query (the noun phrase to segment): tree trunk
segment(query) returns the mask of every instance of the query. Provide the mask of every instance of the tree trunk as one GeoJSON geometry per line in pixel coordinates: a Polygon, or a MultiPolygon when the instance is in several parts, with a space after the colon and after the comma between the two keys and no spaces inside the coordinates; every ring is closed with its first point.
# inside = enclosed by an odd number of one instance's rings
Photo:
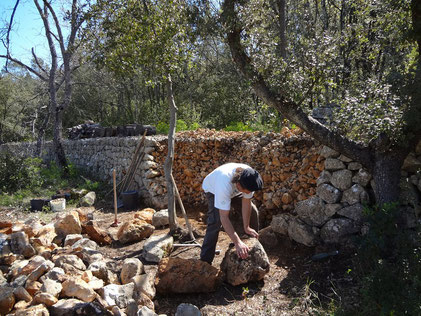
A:
{"type": "Polygon", "coordinates": [[[66,158],[64,150],[62,144],[62,113],[63,112],[56,108],[55,113],[55,122],[54,126],[53,143],[54,147],[55,159],[58,164],[63,170],[67,175],[68,171],[68,167],[66,158]]]}
{"type": "Polygon", "coordinates": [[[41,157],[43,146],[42,148],[43,144],[46,128],[47,129],[48,124],[50,116],[51,111],[51,107],[49,105],[49,109],[47,114],[38,132],[38,134],[36,146],[35,153],[34,153],[36,157],[41,157]]]}
{"type": "Polygon", "coordinates": [[[174,157],[174,143],[176,124],[177,108],[175,104],[174,99],[172,87],[172,83],[170,75],[168,73],[167,86],[167,98],[169,106],[170,112],[170,121],[168,139],[168,153],[165,161],[164,168],[165,175],[167,187],[168,206],[169,218],[170,231],[172,232],[176,230],[178,226],[176,218],[175,199],[175,189],[172,180],[172,168],[174,157]]]}

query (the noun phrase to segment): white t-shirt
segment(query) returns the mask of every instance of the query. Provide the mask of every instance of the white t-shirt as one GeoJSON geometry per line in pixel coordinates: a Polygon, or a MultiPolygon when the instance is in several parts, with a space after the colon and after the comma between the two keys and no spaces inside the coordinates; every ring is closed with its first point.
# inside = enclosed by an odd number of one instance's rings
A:
{"type": "MultiPolygon", "coordinates": [[[[209,192],[215,195],[214,204],[215,207],[221,210],[225,210],[229,211],[231,203],[231,198],[241,193],[237,189],[235,184],[231,182],[237,168],[241,168],[246,169],[251,167],[247,165],[239,163],[228,163],[223,165],[222,165],[214,170],[209,174],[205,178],[203,182],[202,187],[205,192],[209,192]]],[[[242,193],[242,197],[249,199],[253,197],[253,192],[248,194],[242,193]]]]}

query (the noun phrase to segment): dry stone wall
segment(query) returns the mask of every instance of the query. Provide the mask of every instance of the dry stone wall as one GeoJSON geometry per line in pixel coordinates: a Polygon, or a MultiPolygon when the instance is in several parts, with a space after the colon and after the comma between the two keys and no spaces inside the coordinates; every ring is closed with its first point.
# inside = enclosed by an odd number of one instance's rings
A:
{"type": "MultiPolygon", "coordinates": [[[[244,162],[261,172],[264,182],[264,190],[256,194],[256,203],[264,210],[262,214],[266,222],[270,222],[272,215],[280,211],[292,211],[296,202],[304,200],[316,193],[316,181],[323,169],[324,158],[319,155],[320,145],[297,129],[293,131],[285,129],[280,133],[244,132],[224,132],[212,130],[204,130],[176,133],[175,152],[173,174],[184,203],[192,205],[205,202],[200,185],[206,175],[221,164],[229,162],[244,162]]],[[[135,149],[142,137],[105,137],[76,140],[64,140],[63,146],[69,161],[93,175],[97,178],[112,183],[112,170],[116,168],[117,182],[121,181],[130,164],[135,149]]],[[[167,154],[167,136],[147,136],[145,143],[145,156],[135,175],[132,189],[138,190],[144,201],[154,207],[161,208],[166,207],[166,187],[163,167],[167,154]]],[[[35,143],[11,143],[0,146],[0,150],[5,150],[20,155],[31,156],[35,148],[35,143]]],[[[51,142],[46,142],[43,152],[43,160],[53,160],[51,142]]]]}

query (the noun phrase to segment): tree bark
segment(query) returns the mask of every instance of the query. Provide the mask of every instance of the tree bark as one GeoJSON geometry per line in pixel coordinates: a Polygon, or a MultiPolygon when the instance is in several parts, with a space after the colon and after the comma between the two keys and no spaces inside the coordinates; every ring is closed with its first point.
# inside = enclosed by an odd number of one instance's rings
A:
{"type": "Polygon", "coordinates": [[[173,182],[172,169],[174,158],[174,143],[176,124],[177,108],[175,104],[172,87],[171,77],[168,73],[167,84],[167,100],[169,105],[170,113],[170,121],[168,137],[168,151],[166,159],[164,165],[164,169],[167,187],[168,206],[170,231],[173,232],[178,228],[176,217],[175,200],[175,190],[173,182]]]}

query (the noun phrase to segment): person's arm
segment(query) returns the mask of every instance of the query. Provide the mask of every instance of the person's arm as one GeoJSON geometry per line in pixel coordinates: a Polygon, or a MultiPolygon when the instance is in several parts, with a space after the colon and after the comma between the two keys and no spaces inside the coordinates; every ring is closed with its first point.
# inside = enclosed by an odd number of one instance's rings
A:
{"type": "Polygon", "coordinates": [[[219,210],[220,218],[223,227],[225,231],[231,239],[233,242],[236,248],[237,253],[240,258],[245,259],[248,257],[248,253],[249,249],[247,245],[241,241],[241,240],[238,235],[235,231],[229,218],[229,211],[219,210]]]}
{"type": "Polygon", "coordinates": [[[249,235],[253,237],[258,238],[259,236],[257,232],[249,226],[250,224],[251,210],[252,208],[251,203],[251,199],[246,198],[242,198],[242,212],[243,224],[244,232],[249,235]]]}

